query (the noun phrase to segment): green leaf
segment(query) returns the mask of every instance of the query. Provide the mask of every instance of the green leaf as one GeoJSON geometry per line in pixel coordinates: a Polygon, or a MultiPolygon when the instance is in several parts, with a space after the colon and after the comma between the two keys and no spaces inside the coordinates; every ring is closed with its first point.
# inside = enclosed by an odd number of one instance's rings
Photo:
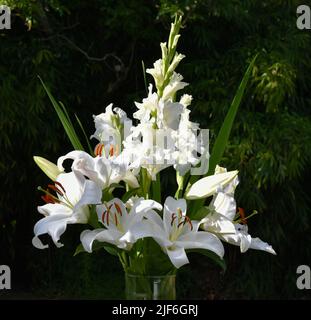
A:
{"type": "Polygon", "coordinates": [[[77,135],[72,123],[70,119],[67,111],[64,105],[60,102],[58,103],[53,96],[43,81],[40,77],[38,77],[50,100],[59,118],[68,137],[75,150],[84,150],[84,149],[77,135]]]}
{"type": "Polygon", "coordinates": [[[253,59],[248,67],[246,72],[241,82],[227,114],[224,121],[219,133],[214,144],[209,162],[209,166],[208,175],[213,174],[216,166],[221,160],[223,156],[226,147],[227,147],[230,134],[236,115],[242,99],[248,82],[255,62],[257,57],[257,54],[253,59]]]}
{"type": "Polygon", "coordinates": [[[188,253],[198,253],[206,256],[212,260],[215,263],[223,269],[223,271],[226,271],[226,265],[225,260],[220,258],[218,255],[211,251],[206,249],[190,249],[185,251],[188,253]]]}
{"type": "Polygon", "coordinates": [[[136,194],[140,188],[134,188],[136,189],[132,189],[126,192],[122,197],[122,202],[124,202],[124,203],[129,200],[132,196],[136,194]]]}
{"type": "Polygon", "coordinates": [[[94,153],[94,152],[90,144],[90,142],[87,136],[83,126],[80,120],[76,114],[75,113],[76,120],[78,124],[79,125],[81,130],[83,134],[89,149],[89,152],[93,157],[94,153]]]}
{"type": "Polygon", "coordinates": [[[102,248],[103,248],[110,254],[114,256],[118,256],[121,250],[115,246],[111,244],[107,243],[105,243],[95,242],[94,247],[93,245],[93,250],[98,250],[102,248]],[[99,244],[103,244],[101,245],[99,247],[99,244]]]}
{"type": "Polygon", "coordinates": [[[88,224],[92,226],[94,229],[99,228],[103,227],[102,226],[98,220],[98,216],[96,211],[95,206],[92,206],[90,210],[90,215],[88,220],[88,224]]]}
{"type": "Polygon", "coordinates": [[[138,240],[134,245],[132,249],[129,253],[129,260],[130,262],[128,270],[129,272],[134,274],[153,275],[164,275],[173,273],[177,270],[172,264],[166,253],[164,253],[162,249],[154,239],[147,236],[146,238],[138,240]]]}
{"type": "Polygon", "coordinates": [[[84,249],[82,244],[80,243],[77,247],[73,256],[75,256],[79,254],[79,253],[86,252],[84,249]]]}
{"type": "Polygon", "coordinates": [[[152,199],[158,202],[161,202],[161,183],[160,176],[159,172],[156,176],[156,180],[151,182],[152,194],[152,199]]]}
{"type": "Polygon", "coordinates": [[[143,71],[144,83],[146,92],[148,95],[148,89],[146,75],[146,71],[144,62],[142,59],[142,67],[143,71]]]}
{"type": "Polygon", "coordinates": [[[193,220],[199,221],[206,217],[206,216],[212,212],[210,211],[209,207],[204,206],[202,207],[196,211],[191,213],[189,216],[189,219],[190,217],[192,221],[193,220]]]}
{"type": "MultiPolygon", "coordinates": [[[[121,250],[119,249],[114,245],[108,243],[96,241],[94,241],[94,243],[92,247],[92,250],[93,252],[99,250],[103,248],[104,249],[110,254],[116,256],[118,256],[119,252],[121,252],[121,250]]],[[[75,251],[74,256],[78,255],[78,254],[83,252],[87,253],[84,249],[82,244],[80,243],[77,247],[75,251]]]]}
{"type": "MultiPolygon", "coordinates": [[[[209,162],[209,168],[208,172],[206,176],[213,174],[215,169],[216,165],[219,164],[223,156],[225,149],[227,146],[232,127],[237,113],[237,111],[242,99],[249,79],[255,62],[258,55],[256,55],[253,59],[248,67],[240,84],[233,100],[224,121],[214,144],[209,162]]],[[[189,207],[189,212],[194,212],[204,205],[205,199],[200,199],[192,202],[189,207]]],[[[194,184],[200,177],[192,175],[186,189],[189,190],[190,186],[194,184]]]]}
{"type": "Polygon", "coordinates": [[[102,249],[102,248],[106,250],[109,253],[113,255],[118,256],[118,253],[122,251],[122,250],[118,248],[114,245],[109,243],[104,242],[100,242],[95,240],[92,247],[92,251],[96,251],[102,249]]]}

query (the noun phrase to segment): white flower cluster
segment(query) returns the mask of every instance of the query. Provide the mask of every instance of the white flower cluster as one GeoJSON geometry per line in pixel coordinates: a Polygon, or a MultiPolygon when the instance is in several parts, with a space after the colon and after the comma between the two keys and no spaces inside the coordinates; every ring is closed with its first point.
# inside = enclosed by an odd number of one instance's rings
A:
{"type": "Polygon", "coordinates": [[[34,157],[37,164],[53,181],[46,190],[40,189],[46,194],[42,197],[46,204],[38,207],[38,211],[45,216],[34,226],[33,245],[39,248],[46,248],[39,238],[42,234],[49,234],[58,248],[62,245],[59,240],[69,224],[79,223],[93,225],[93,230],[83,230],[80,239],[85,251],[92,252],[95,241],[107,243],[115,246],[117,250],[130,252],[136,242],[143,238],[153,238],[168,256],[173,266],[178,268],[189,262],[186,253],[187,249],[205,249],[213,252],[222,259],[224,254],[223,241],[240,246],[242,253],[250,248],[275,253],[271,246],[257,238],[253,238],[249,235],[243,210],[237,211],[234,194],[238,181],[237,171],[228,171],[217,166],[214,175],[203,177],[186,189],[181,183],[183,195],[176,193],[175,198],[168,196],[163,205],[159,202],[161,198],[160,191],[149,187],[154,183],[160,183],[158,174],[164,169],[171,166],[176,170],[179,178],[184,179],[190,168],[198,165],[202,160],[198,155],[208,156],[208,148],[200,132],[199,124],[190,121],[190,105],[193,98],[186,93],[177,99],[178,92],[187,85],[180,74],[176,73],[175,69],[184,56],[175,52],[179,37],[178,30],[178,23],[173,24],[169,42],[161,44],[162,59],[155,61],[153,69],[146,69],[153,76],[156,89],[150,83],[148,96],[139,103],[135,103],[138,110],[132,115],[138,124],[134,126],[123,110],[109,105],[104,113],[94,116],[95,132],[91,137],[98,140],[93,156],[84,151],[72,151],[58,159],[57,166],[42,158],[34,157]],[[202,219],[192,220],[188,217],[198,212],[191,212],[191,202],[211,196],[212,200],[208,206],[202,205],[199,210],[204,213],[202,219]],[[120,187],[125,187],[124,201],[114,196],[114,189],[120,187]],[[72,161],[71,171],[66,173],[62,164],[68,159],[72,161]]]}

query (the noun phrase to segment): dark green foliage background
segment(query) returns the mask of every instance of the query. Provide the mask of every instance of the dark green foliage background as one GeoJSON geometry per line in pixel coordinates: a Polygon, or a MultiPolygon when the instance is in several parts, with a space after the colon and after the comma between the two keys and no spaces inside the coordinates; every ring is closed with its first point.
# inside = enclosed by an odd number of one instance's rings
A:
{"type": "MultiPolygon", "coordinates": [[[[133,101],[139,101],[146,95],[141,65],[141,60],[148,68],[160,55],[159,42],[166,40],[172,15],[177,11],[185,12],[185,20],[179,51],[187,55],[179,70],[190,84],[185,91],[193,95],[192,118],[211,130],[211,146],[228,109],[230,102],[251,58],[259,53],[247,92],[237,116],[222,166],[240,170],[241,182],[237,193],[238,205],[249,211],[255,209],[261,213],[249,221],[250,233],[272,244],[279,255],[275,257],[262,252],[249,251],[241,256],[238,248],[226,246],[226,261],[229,269],[224,274],[204,257],[193,255],[191,259],[192,264],[182,269],[178,276],[178,298],[231,299],[235,298],[258,299],[310,299],[310,293],[296,289],[296,267],[302,264],[311,265],[310,159],[311,151],[310,83],[311,65],[311,31],[301,31],[296,28],[296,9],[301,1],[261,0],[184,0],[138,1],[105,0],[31,1],[0,1],[12,7],[12,29],[0,32],[0,264],[9,264],[12,269],[12,291],[0,293],[0,297],[26,298],[123,298],[123,274],[118,261],[103,251],[91,255],[83,254],[72,257],[79,236],[80,226],[71,226],[64,237],[65,248],[57,250],[52,246],[48,251],[38,251],[31,246],[33,224],[40,218],[35,206],[42,204],[36,187],[48,183],[47,179],[33,163],[32,155],[41,155],[53,161],[71,149],[70,145],[37,77],[41,76],[58,99],[62,100],[72,114],[77,113],[91,136],[93,132],[92,114],[99,114],[111,101],[131,114],[134,109],[133,101]]],[[[162,181],[166,187],[171,181],[162,181]]]]}

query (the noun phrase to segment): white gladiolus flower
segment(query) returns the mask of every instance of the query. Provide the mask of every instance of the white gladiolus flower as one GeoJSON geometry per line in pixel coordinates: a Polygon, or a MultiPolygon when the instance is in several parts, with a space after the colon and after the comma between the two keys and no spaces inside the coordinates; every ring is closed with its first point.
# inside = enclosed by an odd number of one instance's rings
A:
{"type": "Polygon", "coordinates": [[[182,89],[189,84],[185,82],[182,82],[183,78],[183,76],[175,72],[174,72],[167,86],[164,88],[162,98],[164,100],[173,100],[175,96],[177,91],[182,89]]]}
{"type": "Polygon", "coordinates": [[[179,126],[180,122],[181,116],[184,110],[184,106],[182,104],[175,102],[175,103],[168,101],[164,102],[161,98],[158,105],[157,116],[157,124],[158,128],[163,129],[168,129],[177,130],[179,126]]]}
{"type": "Polygon", "coordinates": [[[185,108],[187,107],[191,104],[192,100],[192,96],[187,94],[186,94],[182,95],[182,96],[180,100],[180,102],[185,108]]]}
{"type": "Polygon", "coordinates": [[[158,108],[159,99],[157,93],[153,92],[153,87],[151,83],[148,88],[148,96],[142,100],[142,103],[135,102],[135,104],[138,109],[139,110],[134,113],[133,112],[133,117],[139,120],[140,120],[141,123],[145,123],[150,122],[151,118],[155,116],[157,114],[158,108]]]}
{"type": "Polygon", "coordinates": [[[163,99],[158,97],[158,93],[152,92],[152,86],[150,83],[149,88],[148,98],[143,99],[142,103],[135,102],[135,104],[138,109],[133,115],[133,117],[139,120],[141,124],[156,124],[158,128],[165,129],[171,129],[176,130],[179,125],[181,115],[184,109],[183,105],[179,103],[174,103],[170,101],[172,100],[166,101],[163,99]]]}
{"type": "Polygon", "coordinates": [[[181,116],[178,130],[172,133],[175,143],[175,149],[173,153],[174,164],[174,168],[178,171],[181,176],[184,176],[186,172],[190,170],[191,166],[196,166],[200,161],[200,157],[198,157],[198,153],[202,155],[205,151],[206,146],[202,142],[197,135],[200,132],[198,124],[193,122],[189,121],[189,117],[190,111],[187,109],[185,109],[181,116]]]}
{"type": "Polygon", "coordinates": [[[157,88],[158,88],[162,87],[164,80],[163,67],[163,61],[161,58],[154,63],[154,68],[150,68],[146,69],[146,73],[148,73],[152,75],[154,79],[157,88]]]}
{"type": "Polygon", "coordinates": [[[124,142],[124,153],[126,158],[129,159],[132,168],[136,174],[139,172],[140,168],[145,168],[154,181],[157,173],[171,165],[171,164],[166,161],[169,157],[171,151],[170,147],[166,148],[162,144],[157,144],[157,139],[159,143],[159,141],[164,141],[160,134],[165,134],[165,132],[157,130],[153,128],[152,124],[141,124],[136,127],[132,129],[132,133],[124,142]]]}

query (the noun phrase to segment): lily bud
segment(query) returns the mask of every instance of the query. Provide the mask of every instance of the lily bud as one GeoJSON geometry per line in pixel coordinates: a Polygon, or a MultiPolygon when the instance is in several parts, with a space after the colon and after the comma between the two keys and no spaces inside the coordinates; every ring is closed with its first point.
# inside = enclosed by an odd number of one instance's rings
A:
{"type": "Polygon", "coordinates": [[[51,180],[55,181],[58,175],[63,172],[53,163],[43,157],[35,156],[33,158],[35,162],[39,167],[51,180]]]}
{"type": "Polygon", "coordinates": [[[237,176],[238,172],[237,170],[233,171],[216,174],[211,176],[208,176],[199,180],[191,186],[186,196],[186,199],[191,200],[200,199],[208,197],[214,194],[217,190],[219,186],[223,187],[230,183],[233,179],[237,176]]]}

